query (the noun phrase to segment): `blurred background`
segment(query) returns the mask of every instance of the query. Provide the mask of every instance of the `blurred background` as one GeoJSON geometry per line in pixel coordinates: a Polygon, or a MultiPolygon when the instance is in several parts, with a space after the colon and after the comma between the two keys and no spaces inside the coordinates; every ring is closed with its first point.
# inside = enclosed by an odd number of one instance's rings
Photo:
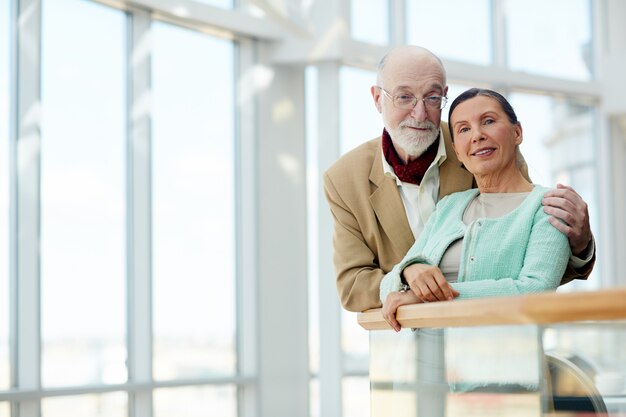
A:
{"type": "Polygon", "coordinates": [[[441,57],[448,72],[449,100],[471,86],[489,87],[505,94],[512,103],[524,128],[523,150],[533,181],[548,186],[571,184],[588,204],[599,259],[589,280],[570,283],[558,291],[584,291],[626,285],[626,171],[626,3],[619,0],[132,0],[0,0],[0,417],[75,416],[361,417],[369,415],[368,333],[357,326],[355,314],[342,311],[337,300],[332,265],[332,220],[319,186],[322,173],[341,154],[382,132],[382,122],[369,94],[378,61],[390,46],[409,43],[424,46],[441,57]]]}

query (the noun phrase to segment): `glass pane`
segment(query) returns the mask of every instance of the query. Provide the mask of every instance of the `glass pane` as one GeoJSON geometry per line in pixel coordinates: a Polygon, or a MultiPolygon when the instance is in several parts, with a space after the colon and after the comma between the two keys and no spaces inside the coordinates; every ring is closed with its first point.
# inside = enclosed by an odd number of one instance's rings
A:
{"type": "Polygon", "coordinates": [[[320,386],[319,379],[315,378],[311,378],[309,386],[309,394],[310,398],[309,403],[309,417],[320,417],[320,386]]]}
{"type": "Polygon", "coordinates": [[[508,64],[511,69],[545,75],[580,80],[588,80],[592,77],[591,14],[589,0],[505,0],[506,35],[508,64]]]}
{"type": "MultiPolygon", "coordinates": [[[[343,398],[343,417],[355,417],[370,416],[370,382],[368,377],[344,377],[342,382],[343,398]]],[[[394,414],[386,414],[389,415],[396,415],[394,414]]]]}
{"type": "Polygon", "coordinates": [[[236,268],[234,248],[235,219],[234,138],[234,45],[230,42],[178,27],[158,23],[153,25],[154,34],[153,85],[154,89],[153,146],[153,226],[154,326],[154,374],[157,379],[188,378],[233,374],[236,368],[235,272],[236,268]]]}
{"type": "MultiPolygon", "coordinates": [[[[10,52],[9,37],[9,23],[10,1],[2,1],[0,7],[0,27],[2,31],[0,38],[0,174],[0,230],[4,231],[0,236],[0,390],[8,389],[10,384],[9,349],[9,239],[9,193],[10,187],[9,180],[10,176],[9,167],[9,77],[10,71],[9,62],[10,52]]],[[[2,403],[0,403],[0,416],[2,416],[2,403]]]]}
{"type": "Polygon", "coordinates": [[[84,417],[123,417],[128,416],[128,394],[120,392],[113,393],[58,397],[44,398],[42,401],[42,417],[66,417],[70,415],[84,417]]]}
{"type": "Polygon", "coordinates": [[[542,417],[542,371],[541,350],[538,327],[531,326],[498,326],[436,329],[404,329],[398,333],[390,331],[372,331],[370,372],[372,392],[372,417],[392,415],[413,416],[527,416],[542,417]]]}
{"type": "MultiPolygon", "coordinates": [[[[557,183],[569,184],[579,193],[588,204],[592,228],[596,241],[600,241],[600,234],[597,199],[596,173],[595,114],[595,109],[588,105],[565,99],[535,94],[519,93],[515,92],[510,95],[509,99],[523,127],[523,143],[519,146],[529,167],[529,173],[533,182],[549,187],[555,187],[557,183]]],[[[586,281],[576,280],[560,288],[559,291],[566,291],[574,289],[584,289],[589,290],[601,287],[601,262],[599,258],[591,275],[586,281]]]]}
{"type": "Polygon", "coordinates": [[[157,389],[154,393],[154,417],[205,417],[209,416],[230,417],[237,417],[237,400],[236,402],[237,391],[235,387],[230,385],[221,386],[191,387],[168,389],[157,389]]]}
{"type": "Polygon", "coordinates": [[[407,38],[408,43],[426,47],[438,56],[471,63],[486,65],[491,63],[491,44],[492,40],[491,27],[491,0],[406,0],[406,16],[407,38]],[[471,27],[471,36],[468,36],[468,27],[471,27]]]}
{"type": "Polygon", "coordinates": [[[600,407],[604,404],[610,416],[626,416],[626,347],[626,321],[613,321],[613,322],[561,324],[549,326],[544,330],[543,339],[544,350],[551,357],[555,375],[551,389],[555,405],[563,409],[569,406],[591,402],[600,407]]]}
{"type": "Polygon", "coordinates": [[[369,357],[369,353],[368,332],[358,325],[357,318],[357,313],[342,310],[342,346],[344,358],[344,371],[348,373],[367,373],[369,357]]]}
{"type": "Polygon", "coordinates": [[[374,44],[385,45],[389,42],[389,0],[351,0],[350,32],[353,39],[374,44]]]}
{"type": "Polygon", "coordinates": [[[11,416],[10,409],[10,403],[6,402],[0,402],[0,417],[9,417],[11,416]]]}
{"type": "MultiPolygon", "coordinates": [[[[366,141],[381,135],[383,127],[381,115],[377,111],[370,90],[371,86],[376,84],[376,74],[370,71],[366,71],[349,67],[343,67],[340,71],[341,129],[340,133],[341,137],[340,152],[344,153],[366,141]]],[[[356,314],[342,310],[342,343],[344,354],[344,370],[348,372],[367,372],[367,365],[369,348],[367,332],[357,325],[356,314]]]]}
{"type": "Polygon", "coordinates": [[[122,12],[89,2],[74,0],[43,1],[42,101],[41,236],[42,324],[42,379],[45,386],[120,383],[126,381],[125,314],[125,70],[125,16],[122,12]]]}
{"type": "Polygon", "coordinates": [[[446,106],[442,111],[441,115],[441,119],[447,122],[449,114],[449,110],[453,101],[461,94],[465,91],[469,89],[474,87],[474,86],[458,84],[448,84],[448,90],[447,94],[448,100],[446,106]]]}
{"type": "Polygon", "coordinates": [[[342,154],[367,141],[381,135],[384,127],[382,119],[376,108],[370,91],[371,87],[376,84],[376,73],[349,67],[342,67],[340,73],[341,127],[341,141],[340,150],[342,154]]]}

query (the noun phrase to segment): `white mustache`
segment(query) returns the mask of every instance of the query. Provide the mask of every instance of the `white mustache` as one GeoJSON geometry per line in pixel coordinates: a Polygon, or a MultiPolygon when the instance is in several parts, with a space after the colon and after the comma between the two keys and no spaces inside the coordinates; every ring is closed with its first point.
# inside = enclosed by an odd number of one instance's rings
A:
{"type": "Polygon", "coordinates": [[[425,121],[421,122],[412,120],[406,120],[401,122],[399,126],[402,128],[407,127],[434,130],[435,128],[435,124],[429,121],[425,121]]]}

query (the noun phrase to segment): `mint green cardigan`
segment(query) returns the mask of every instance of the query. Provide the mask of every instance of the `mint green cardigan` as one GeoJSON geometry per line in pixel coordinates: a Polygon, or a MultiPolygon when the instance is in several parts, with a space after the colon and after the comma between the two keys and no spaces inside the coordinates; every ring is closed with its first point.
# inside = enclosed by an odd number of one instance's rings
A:
{"type": "Polygon", "coordinates": [[[400,272],[415,262],[438,266],[444,253],[451,243],[463,236],[462,254],[457,282],[450,285],[460,293],[459,299],[532,293],[557,289],[572,253],[566,236],[551,225],[541,203],[543,194],[549,189],[536,185],[521,205],[506,215],[498,218],[480,218],[465,226],[462,220],[465,209],[480,192],[476,189],[451,194],[440,201],[427,223],[422,233],[401,262],[394,267],[383,279],[380,286],[380,298],[383,303],[388,294],[401,288],[400,272]]]}

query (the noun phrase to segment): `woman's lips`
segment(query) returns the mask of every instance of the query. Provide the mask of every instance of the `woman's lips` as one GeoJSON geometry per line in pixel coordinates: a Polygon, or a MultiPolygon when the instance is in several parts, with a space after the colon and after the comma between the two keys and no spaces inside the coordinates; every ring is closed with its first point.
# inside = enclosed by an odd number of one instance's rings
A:
{"type": "Polygon", "coordinates": [[[495,148],[482,148],[478,150],[471,154],[473,156],[479,156],[479,157],[491,155],[494,151],[495,153],[495,148]]]}

